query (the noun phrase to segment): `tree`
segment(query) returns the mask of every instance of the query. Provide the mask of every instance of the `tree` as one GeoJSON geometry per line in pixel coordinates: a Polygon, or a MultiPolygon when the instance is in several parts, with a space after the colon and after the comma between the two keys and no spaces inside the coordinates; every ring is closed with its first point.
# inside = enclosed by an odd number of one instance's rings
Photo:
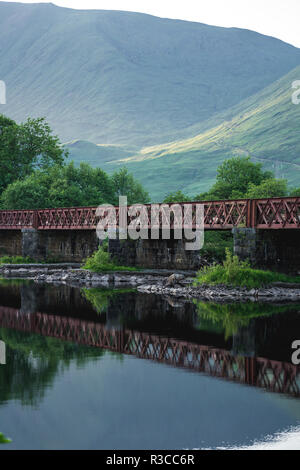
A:
{"type": "Polygon", "coordinates": [[[282,197],[287,196],[288,191],[287,184],[287,180],[281,179],[270,178],[261,182],[259,185],[257,185],[250,183],[248,190],[245,196],[250,199],[261,198],[282,197]]]}
{"type": "MultiPolygon", "coordinates": [[[[150,199],[148,192],[144,190],[141,184],[137,181],[134,178],[130,173],[129,175],[127,168],[123,166],[119,171],[115,171],[112,176],[112,180],[115,193],[117,198],[120,196],[127,196],[128,204],[136,204],[134,203],[142,204],[149,203],[150,199]]],[[[118,201],[115,202],[118,203],[118,201]]]]}
{"type": "Polygon", "coordinates": [[[169,193],[165,198],[163,201],[165,203],[172,203],[187,202],[191,201],[191,198],[183,193],[180,189],[179,191],[169,193]]]}
{"type": "Polygon", "coordinates": [[[52,207],[93,206],[97,206],[104,203],[117,204],[119,195],[128,195],[128,204],[139,203],[144,203],[148,201],[148,194],[143,188],[127,171],[121,171],[116,173],[111,177],[105,172],[99,168],[92,168],[88,163],[81,163],[77,169],[72,161],[70,164],[62,166],[58,165],[51,167],[47,170],[37,170],[33,173],[22,180],[18,180],[7,186],[0,198],[0,205],[2,209],[39,209],[52,207]]]}
{"type": "Polygon", "coordinates": [[[113,184],[109,176],[99,168],[93,168],[89,165],[85,163],[81,163],[79,168],[75,168],[74,164],[72,161],[70,164],[62,167],[58,165],[50,168],[46,171],[39,170],[28,176],[23,180],[16,181],[7,187],[1,197],[1,207],[5,209],[32,209],[54,207],[87,206],[97,206],[104,203],[115,204],[115,194],[113,184]]]}
{"type": "Polygon", "coordinates": [[[300,197],[300,187],[298,188],[293,188],[290,192],[290,196],[295,197],[300,197]]]}
{"type": "Polygon", "coordinates": [[[61,145],[57,136],[52,135],[52,131],[44,118],[33,119],[29,118],[25,123],[19,125],[12,120],[0,114],[0,193],[11,183],[19,179],[24,178],[37,169],[47,170],[54,165],[62,165],[68,153],[61,145]]]}
{"type": "Polygon", "coordinates": [[[273,174],[268,171],[262,171],[262,163],[255,163],[251,162],[250,157],[236,157],[225,160],[218,168],[216,182],[208,192],[197,196],[197,200],[202,198],[207,200],[212,199],[234,199],[243,198],[247,192],[250,184],[260,185],[262,181],[273,178],[273,174]]]}

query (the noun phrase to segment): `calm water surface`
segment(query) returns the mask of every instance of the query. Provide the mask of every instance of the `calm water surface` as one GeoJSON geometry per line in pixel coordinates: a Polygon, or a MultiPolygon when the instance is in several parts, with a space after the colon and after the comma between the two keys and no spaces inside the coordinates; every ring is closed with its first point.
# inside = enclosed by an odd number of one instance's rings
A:
{"type": "Polygon", "coordinates": [[[300,337],[300,305],[265,305],[261,304],[221,305],[205,302],[184,302],[152,295],[144,295],[129,290],[77,289],[66,286],[57,287],[10,281],[0,282],[0,339],[6,344],[6,365],[0,365],[0,431],[12,438],[12,444],[2,445],[1,449],[178,449],[256,446],[300,448],[300,368],[291,364],[291,343],[300,337]]]}

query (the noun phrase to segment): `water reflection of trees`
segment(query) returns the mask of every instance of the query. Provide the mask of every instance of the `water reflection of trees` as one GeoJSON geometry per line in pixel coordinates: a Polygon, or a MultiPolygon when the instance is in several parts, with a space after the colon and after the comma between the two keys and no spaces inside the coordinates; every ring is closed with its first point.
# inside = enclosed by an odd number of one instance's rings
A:
{"type": "Polygon", "coordinates": [[[37,406],[43,398],[47,389],[52,386],[55,378],[69,368],[71,363],[75,363],[77,367],[83,367],[87,362],[101,358],[106,351],[96,348],[83,346],[67,342],[61,340],[13,330],[2,328],[0,330],[0,337],[6,344],[6,365],[0,367],[0,405],[9,400],[20,400],[23,405],[37,406]]]}
{"type": "Polygon", "coordinates": [[[200,323],[198,327],[201,329],[204,328],[213,330],[217,332],[223,331],[226,340],[234,335],[243,327],[247,327],[252,319],[267,317],[277,314],[284,313],[296,308],[299,309],[300,305],[283,305],[263,304],[255,302],[250,302],[230,304],[222,304],[218,303],[197,301],[195,299],[194,304],[196,305],[197,313],[200,323]]]}
{"type": "Polygon", "coordinates": [[[131,288],[117,289],[87,288],[81,288],[81,292],[84,296],[91,304],[98,314],[106,312],[108,308],[111,299],[116,296],[125,293],[134,292],[134,289],[131,288]]]}

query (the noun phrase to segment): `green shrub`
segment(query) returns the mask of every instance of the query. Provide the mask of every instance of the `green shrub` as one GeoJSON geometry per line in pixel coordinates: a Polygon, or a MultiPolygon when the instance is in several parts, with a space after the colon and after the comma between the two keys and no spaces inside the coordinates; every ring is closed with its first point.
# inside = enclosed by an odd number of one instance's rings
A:
{"type": "Polygon", "coordinates": [[[227,247],[226,252],[226,257],[222,264],[214,264],[211,266],[202,268],[197,274],[194,285],[202,284],[215,285],[222,284],[235,287],[245,287],[249,289],[262,287],[270,284],[273,282],[300,282],[300,277],[291,277],[283,274],[251,268],[249,261],[240,261],[238,257],[233,255],[227,247]]]}
{"type": "Polygon", "coordinates": [[[83,268],[94,272],[117,271],[134,271],[137,269],[133,267],[118,266],[111,258],[107,250],[107,246],[104,242],[96,251],[91,256],[86,259],[83,268]]]}

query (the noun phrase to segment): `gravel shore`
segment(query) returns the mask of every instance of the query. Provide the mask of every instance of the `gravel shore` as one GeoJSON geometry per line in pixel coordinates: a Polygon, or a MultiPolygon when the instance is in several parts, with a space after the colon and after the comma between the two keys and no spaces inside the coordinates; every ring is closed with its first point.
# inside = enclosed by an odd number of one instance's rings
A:
{"type": "Polygon", "coordinates": [[[300,285],[292,284],[274,283],[268,287],[248,290],[244,288],[233,288],[222,285],[214,286],[203,285],[199,286],[193,286],[193,280],[194,272],[179,271],[175,272],[166,270],[121,271],[102,273],[93,273],[83,269],[76,265],[67,263],[59,265],[1,265],[0,270],[0,277],[8,279],[23,279],[32,280],[39,283],[68,284],[77,287],[107,287],[112,288],[129,287],[136,288],[139,292],[171,296],[179,298],[193,298],[221,302],[234,302],[247,300],[268,302],[289,301],[300,301],[300,285]]]}

